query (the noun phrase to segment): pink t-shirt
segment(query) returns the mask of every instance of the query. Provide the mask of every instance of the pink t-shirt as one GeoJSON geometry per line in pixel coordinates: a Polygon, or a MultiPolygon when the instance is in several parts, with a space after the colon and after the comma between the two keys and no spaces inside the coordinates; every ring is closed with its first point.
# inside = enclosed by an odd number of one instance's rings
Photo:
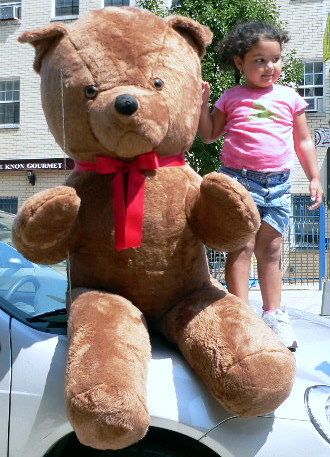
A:
{"type": "Polygon", "coordinates": [[[215,103],[215,107],[226,114],[226,120],[222,158],[223,164],[228,167],[242,169],[242,168],[259,171],[277,171],[292,168],[294,155],[293,132],[293,121],[295,114],[302,111],[307,105],[303,98],[292,88],[280,85],[274,85],[268,88],[255,89],[244,86],[236,86],[226,91],[215,103]]]}

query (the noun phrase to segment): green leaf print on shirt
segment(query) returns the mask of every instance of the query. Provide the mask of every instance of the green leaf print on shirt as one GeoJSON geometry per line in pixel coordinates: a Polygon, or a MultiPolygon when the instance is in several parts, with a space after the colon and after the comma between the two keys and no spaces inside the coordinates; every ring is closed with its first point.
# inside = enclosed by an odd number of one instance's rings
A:
{"type": "Polygon", "coordinates": [[[254,110],[254,113],[247,117],[249,121],[256,120],[270,119],[273,120],[280,119],[280,116],[279,116],[271,111],[263,105],[259,103],[254,103],[253,101],[252,110],[254,110]]]}

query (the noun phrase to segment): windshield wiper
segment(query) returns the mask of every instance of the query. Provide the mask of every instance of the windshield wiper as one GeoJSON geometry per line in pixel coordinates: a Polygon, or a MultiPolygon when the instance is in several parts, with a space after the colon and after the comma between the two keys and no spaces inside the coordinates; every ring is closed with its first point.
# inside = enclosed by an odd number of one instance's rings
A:
{"type": "Polygon", "coordinates": [[[25,319],[29,322],[44,322],[53,323],[51,322],[58,323],[66,323],[67,321],[67,312],[66,308],[62,308],[60,309],[59,309],[44,313],[30,317],[29,317],[25,319]]]}

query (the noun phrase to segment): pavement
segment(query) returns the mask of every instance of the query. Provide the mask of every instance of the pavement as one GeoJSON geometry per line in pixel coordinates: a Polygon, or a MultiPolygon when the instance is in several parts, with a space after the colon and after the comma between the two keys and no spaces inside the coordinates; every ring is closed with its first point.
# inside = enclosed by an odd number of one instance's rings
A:
{"type": "MultiPolygon", "coordinates": [[[[282,290],[282,306],[285,306],[290,309],[312,313],[317,315],[321,315],[322,309],[322,300],[323,290],[319,291],[317,286],[311,286],[304,288],[290,288],[282,290]]],[[[262,300],[261,293],[259,288],[251,288],[249,294],[249,300],[250,304],[256,308],[261,310],[262,304],[262,300]]]]}

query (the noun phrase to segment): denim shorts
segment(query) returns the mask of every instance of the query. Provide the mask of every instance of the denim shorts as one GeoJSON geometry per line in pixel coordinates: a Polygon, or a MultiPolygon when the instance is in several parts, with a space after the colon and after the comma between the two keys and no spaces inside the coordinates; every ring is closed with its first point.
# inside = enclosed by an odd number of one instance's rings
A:
{"type": "Polygon", "coordinates": [[[291,212],[291,190],[290,171],[286,170],[273,172],[264,172],[242,169],[235,169],[222,166],[219,171],[235,179],[245,187],[250,193],[258,208],[262,220],[266,222],[283,235],[287,228],[289,223],[289,219],[291,212]]]}

